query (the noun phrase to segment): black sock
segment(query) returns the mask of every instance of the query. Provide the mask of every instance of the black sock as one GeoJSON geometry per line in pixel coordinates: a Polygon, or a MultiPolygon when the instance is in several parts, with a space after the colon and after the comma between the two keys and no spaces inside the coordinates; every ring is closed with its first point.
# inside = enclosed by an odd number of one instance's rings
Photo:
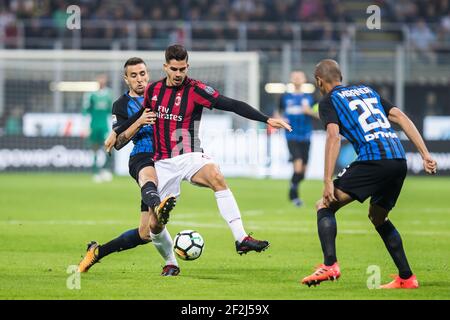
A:
{"type": "Polygon", "coordinates": [[[335,217],[335,213],[332,209],[324,208],[317,211],[317,218],[318,232],[324,256],[324,265],[330,266],[334,264],[337,260],[336,255],[336,251],[335,242],[337,231],[337,226],[335,217]]]}
{"type": "Polygon", "coordinates": [[[145,240],[141,239],[138,228],[132,229],[125,232],[118,237],[114,239],[103,245],[99,246],[98,253],[98,258],[100,259],[114,252],[117,252],[133,248],[139,245],[144,244],[150,242],[145,240]]]}
{"type": "Polygon", "coordinates": [[[160,204],[160,200],[156,185],[152,182],[147,182],[141,189],[141,194],[142,200],[148,207],[152,209],[156,207],[156,206],[160,204]]]}
{"type": "Polygon", "coordinates": [[[409,266],[402,243],[402,240],[400,235],[389,219],[381,225],[375,228],[380,235],[384,242],[386,247],[399,271],[399,276],[403,279],[408,279],[413,274],[409,266]]]}
{"type": "Polygon", "coordinates": [[[298,189],[298,187],[300,183],[304,178],[304,173],[294,173],[291,179],[291,182],[289,196],[290,200],[292,200],[298,198],[299,198],[298,189]]]}

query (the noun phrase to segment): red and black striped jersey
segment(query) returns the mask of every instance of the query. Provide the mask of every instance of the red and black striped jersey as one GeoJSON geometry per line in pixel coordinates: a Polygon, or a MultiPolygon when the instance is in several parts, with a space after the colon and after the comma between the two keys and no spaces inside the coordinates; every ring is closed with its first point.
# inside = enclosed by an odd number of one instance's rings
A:
{"type": "Polygon", "coordinates": [[[165,77],[164,79],[151,83],[147,87],[144,94],[144,101],[143,106],[157,113],[157,119],[153,129],[154,137],[154,155],[155,161],[174,157],[185,153],[201,151],[200,142],[198,134],[202,112],[204,107],[211,109],[216,103],[219,96],[219,92],[203,83],[194,79],[186,78],[181,86],[167,86],[165,77]]]}

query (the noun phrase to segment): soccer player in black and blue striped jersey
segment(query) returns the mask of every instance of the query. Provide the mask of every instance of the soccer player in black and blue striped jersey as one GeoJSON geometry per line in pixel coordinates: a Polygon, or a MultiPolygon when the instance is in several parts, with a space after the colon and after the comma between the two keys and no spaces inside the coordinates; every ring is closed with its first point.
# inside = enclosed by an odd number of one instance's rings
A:
{"type": "MultiPolygon", "coordinates": [[[[130,249],[152,241],[155,246],[165,261],[165,265],[161,275],[166,276],[177,276],[180,270],[174,254],[171,249],[171,237],[164,225],[159,222],[155,215],[160,214],[167,216],[174,206],[176,201],[175,197],[169,195],[161,201],[157,189],[157,179],[153,161],[154,149],[152,138],[153,134],[153,125],[157,115],[147,110],[126,130],[116,137],[115,148],[119,150],[131,140],[134,144],[129,161],[129,173],[135,179],[141,190],[141,216],[139,228],[132,229],[125,232],[118,237],[102,245],[94,241],[88,244],[87,253],[79,265],[78,272],[86,272],[98,261],[111,253],[130,249]]],[[[127,121],[141,109],[144,98],[144,90],[149,81],[149,75],[146,64],[141,58],[134,57],[127,60],[124,66],[124,80],[129,90],[113,103],[113,130],[127,121]]]]}
{"type": "Polygon", "coordinates": [[[299,186],[304,178],[309,158],[310,141],[313,129],[313,118],[318,118],[317,111],[313,110],[314,101],[313,94],[302,92],[302,87],[307,81],[306,77],[303,71],[297,70],[291,71],[291,82],[294,87],[294,91],[284,93],[280,98],[278,113],[283,116],[292,127],[292,131],[286,131],[286,136],[287,144],[290,155],[290,160],[293,164],[293,174],[290,182],[289,193],[289,199],[296,207],[300,207],[304,204],[299,195],[299,186]]]}
{"type": "Polygon", "coordinates": [[[336,255],[335,242],[337,231],[335,213],[342,207],[355,200],[363,202],[370,197],[369,218],[384,242],[399,272],[393,281],[380,287],[385,289],[398,288],[410,289],[418,288],[419,284],[408,263],[400,235],[387,216],[394,206],[400,193],[407,171],[407,165],[404,149],[390,122],[398,124],[407,136],[414,144],[422,156],[424,169],[429,174],[436,174],[437,163],[431,156],[420,134],[410,119],[399,109],[383,98],[373,88],[363,85],[342,86],[342,75],[338,64],[335,60],[325,59],[316,66],[315,73],[316,84],[324,96],[319,105],[319,114],[327,132],[325,151],[324,187],[323,196],[316,204],[318,231],[324,257],[324,261],[313,274],[304,278],[301,283],[311,286],[327,280],[336,280],[340,275],[340,270],[336,255]],[[357,160],[344,169],[333,182],[332,177],[340,148],[340,134],[351,142],[358,156],[357,160]]]}

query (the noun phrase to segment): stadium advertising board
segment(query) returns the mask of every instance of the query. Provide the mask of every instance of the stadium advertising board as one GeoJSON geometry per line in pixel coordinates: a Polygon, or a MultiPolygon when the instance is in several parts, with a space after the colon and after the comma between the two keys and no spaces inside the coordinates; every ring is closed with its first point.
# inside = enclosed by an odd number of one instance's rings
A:
{"type": "MultiPolygon", "coordinates": [[[[0,137],[0,171],[88,171],[92,166],[94,159],[94,152],[85,146],[85,140],[81,138],[59,137],[32,137],[9,136],[5,137],[0,137]]],[[[106,157],[99,152],[98,163],[103,163],[106,157]]]]}
{"type": "MultiPolygon", "coordinates": [[[[437,161],[438,167],[438,175],[450,175],[450,140],[429,140],[425,141],[428,148],[433,157],[437,161]]],[[[406,154],[408,162],[408,173],[415,175],[425,175],[423,168],[423,164],[422,159],[419,153],[416,149],[414,145],[409,141],[402,141],[406,154]]]]}
{"type": "Polygon", "coordinates": [[[66,137],[86,137],[89,133],[89,125],[90,117],[79,114],[57,113],[53,114],[43,113],[26,113],[23,118],[23,135],[30,137],[35,137],[44,136],[49,137],[53,136],[66,137]]]}
{"type": "MultiPolygon", "coordinates": [[[[5,136],[0,138],[0,171],[89,171],[94,161],[94,152],[87,147],[85,139],[76,137],[37,137],[5,136]]],[[[288,151],[283,149],[278,156],[274,156],[276,151],[272,150],[272,161],[268,163],[256,163],[256,167],[260,166],[259,170],[247,171],[250,164],[254,167],[255,163],[246,163],[246,161],[239,161],[227,164],[227,159],[223,158],[220,153],[210,152],[221,165],[223,170],[230,176],[249,176],[244,172],[253,172],[253,177],[270,176],[277,178],[283,178],[288,176],[291,171],[287,156],[280,156],[288,151]]],[[[438,175],[450,175],[450,140],[431,140],[425,142],[438,163],[438,175]]],[[[323,168],[322,132],[314,132],[311,149],[311,163],[306,176],[311,179],[321,179],[323,168]]],[[[409,141],[402,141],[407,155],[409,175],[424,175],[421,156],[409,141]]],[[[115,153],[115,174],[128,175],[128,155],[132,147],[131,143],[122,150],[115,153]]],[[[352,149],[350,145],[343,144],[341,154],[347,154],[337,166],[341,168],[353,161],[355,155],[351,151],[345,152],[346,148],[352,149]]],[[[278,142],[273,144],[280,148],[285,148],[283,137],[276,137],[278,142]]],[[[100,152],[97,157],[98,164],[105,162],[105,155],[100,152]]],[[[265,149],[259,152],[266,154],[265,149]]]]}

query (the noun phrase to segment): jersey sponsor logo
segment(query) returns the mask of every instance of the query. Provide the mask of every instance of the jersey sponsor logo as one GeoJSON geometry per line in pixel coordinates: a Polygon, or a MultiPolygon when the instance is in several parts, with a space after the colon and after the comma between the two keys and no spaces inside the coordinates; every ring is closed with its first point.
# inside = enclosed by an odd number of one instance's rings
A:
{"type": "Polygon", "coordinates": [[[300,105],[288,105],[285,111],[286,116],[287,115],[299,115],[305,113],[300,105]]]}
{"type": "Polygon", "coordinates": [[[211,95],[212,95],[216,92],[215,91],[212,87],[208,86],[205,86],[204,91],[211,95]]]}
{"type": "Polygon", "coordinates": [[[160,119],[166,120],[170,120],[179,121],[179,122],[183,120],[183,116],[170,113],[169,112],[169,108],[165,107],[166,106],[159,105],[158,108],[157,117],[160,119]]]}
{"type": "Polygon", "coordinates": [[[365,135],[364,137],[367,142],[377,139],[384,138],[398,138],[397,134],[393,132],[387,132],[380,131],[365,135]]]}

